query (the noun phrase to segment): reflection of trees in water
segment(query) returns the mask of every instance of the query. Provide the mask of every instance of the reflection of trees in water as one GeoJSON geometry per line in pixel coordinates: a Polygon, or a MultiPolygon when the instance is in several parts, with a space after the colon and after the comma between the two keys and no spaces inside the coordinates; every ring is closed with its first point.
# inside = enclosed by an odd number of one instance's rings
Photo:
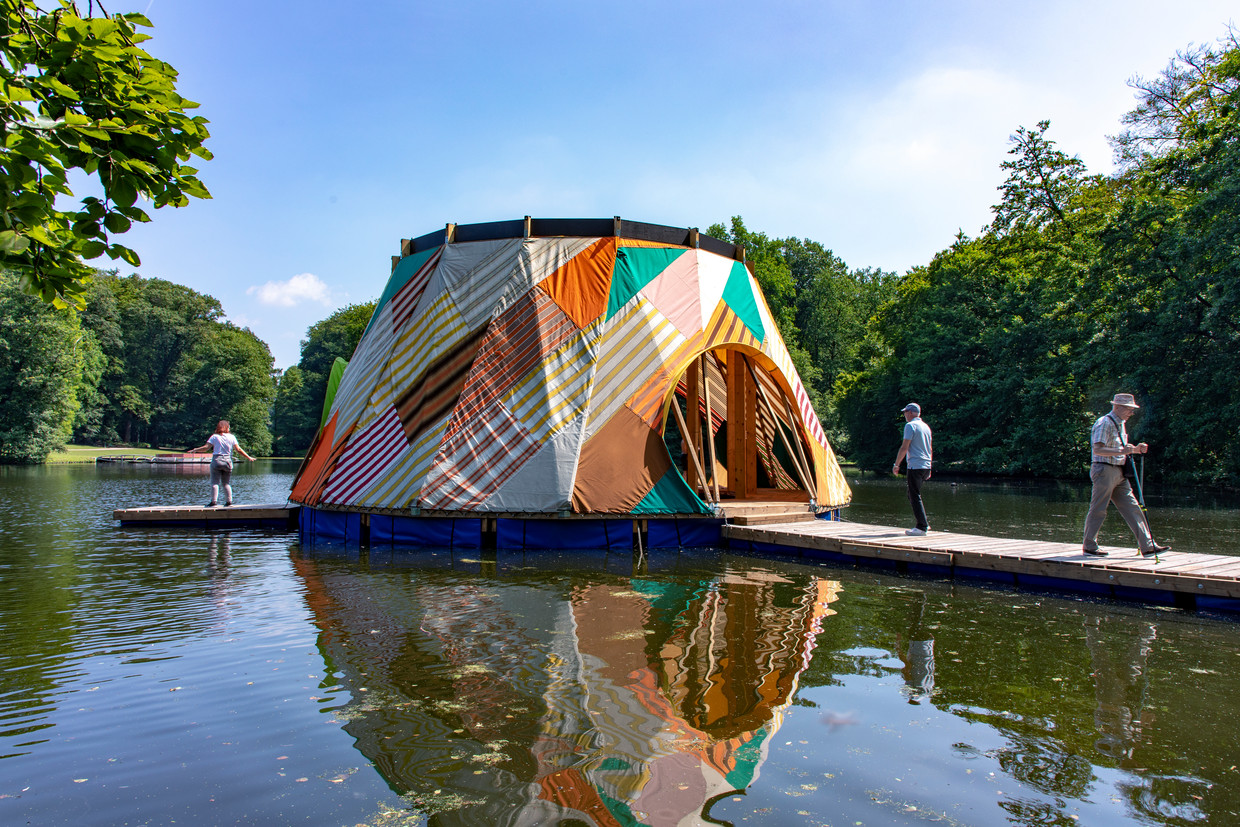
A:
{"type": "Polygon", "coordinates": [[[358,746],[399,794],[405,795],[439,824],[529,824],[698,823],[708,801],[752,782],[792,697],[838,585],[811,577],[798,584],[763,572],[739,571],[705,581],[653,575],[629,578],[594,573],[495,580],[451,571],[403,570],[369,572],[295,559],[307,585],[307,600],[321,629],[319,648],[355,698],[340,714],[358,746]]]}

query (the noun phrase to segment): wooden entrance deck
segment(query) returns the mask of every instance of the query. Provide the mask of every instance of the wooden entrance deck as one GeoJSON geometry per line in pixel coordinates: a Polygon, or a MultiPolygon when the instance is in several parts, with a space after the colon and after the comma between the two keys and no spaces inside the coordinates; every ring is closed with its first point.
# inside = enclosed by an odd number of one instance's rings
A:
{"type": "Polygon", "coordinates": [[[158,506],[118,509],[113,512],[113,519],[120,521],[122,526],[142,525],[149,526],[188,525],[218,528],[233,526],[263,526],[277,528],[296,528],[298,506],[294,504],[278,503],[274,504],[248,504],[214,507],[184,505],[180,506],[158,506]]]}
{"type": "Polygon", "coordinates": [[[1102,546],[1109,556],[1097,557],[1083,554],[1078,543],[1008,539],[935,531],[925,536],[906,536],[904,529],[842,521],[819,520],[768,525],[727,525],[722,531],[730,546],[767,551],[957,577],[979,578],[1034,589],[1084,591],[1124,599],[1195,607],[1240,610],[1240,557],[1168,551],[1157,558],[1144,558],[1132,548],[1102,546]]]}

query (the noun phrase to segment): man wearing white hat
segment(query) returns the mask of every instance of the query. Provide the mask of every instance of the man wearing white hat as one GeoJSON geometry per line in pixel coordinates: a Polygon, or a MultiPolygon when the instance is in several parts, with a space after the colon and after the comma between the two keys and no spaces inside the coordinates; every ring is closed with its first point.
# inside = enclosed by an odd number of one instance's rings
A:
{"type": "Polygon", "coordinates": [[[1082,551],[1086,554],[1103,557],[1108,553],[1098,548],[1097,535],[1106,515],[1108,503],[1113,502],[1137,540],[1140,553],[1144,556],[1152,556],[1169,549],[1169,546],[1157,544],[1152,537],[1146,518],[1135,497],[1125,471],[1125,465],[1131,462],[1128,456],[1147,453],[1147,443],[1129,444],[1124,423],[1139,409],[1132,394],[1117,392],[1112,401],[1112,411],[1097,419],[1091,431],[1091,470],[1092,492],[1090,505],[1085,524],[1082,551]]]}
{"type": "Polygon", "coordinates": [[[892,468],[894,474],[898,474],[901,461],[907,456],[907,493],[915,521],[915,527],[906,531],[908,535],[921,536],[930,531],[921,494],[922,484],[931,477],[932,455],[932,433],[930,428],[920,417],[921,410],[917,403],[910,403],[902,409],[906,422],[903,434],[903,440],[892,468]]]}

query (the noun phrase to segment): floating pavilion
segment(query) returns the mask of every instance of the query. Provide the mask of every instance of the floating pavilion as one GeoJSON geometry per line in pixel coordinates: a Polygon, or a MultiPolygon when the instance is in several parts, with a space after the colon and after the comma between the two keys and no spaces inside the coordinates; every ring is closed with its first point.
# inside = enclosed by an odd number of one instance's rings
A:
{"type": "Polygon", "coordinates": [[[402,242],[387,284],[358,346],[325,400],[323,423],[291,487],[303,537],[467,547],[606,547],[708,545],[718,542],[724,520],[837,518],[851,492],[741,247],[686,229],[620,219],[525,219],[456,226],[402,242]]]}

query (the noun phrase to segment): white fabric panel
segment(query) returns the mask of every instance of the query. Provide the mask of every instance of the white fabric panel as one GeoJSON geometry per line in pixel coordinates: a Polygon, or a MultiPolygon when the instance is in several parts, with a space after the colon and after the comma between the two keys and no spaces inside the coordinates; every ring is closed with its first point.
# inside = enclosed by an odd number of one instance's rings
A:
{"type": "MultiPolygon", "coordinates": [[[[533,285],[527,281],[529,275],[520,265],[520,254],[525,239],[505,239],[446,245],[435,276],[441,277],[444,288],[452,297],[468,329],[473,331],[488,321],[499,306],[506,306],[513,296],[521,295],[533,285]]],[[[428,294],[435,286],[433,281],[427,290],[428,294]]]]}
{"type": "Polygon", "coordinates": [[[567,423],[543,445],[539,452],[528,461],[478,507],[483,511],[519,511],[552,513],[570,506],[585,419],[583,414],[567,423]]]}
{"type": "Polygon", "coordinates": [[[700,329],[704,329],[708,324],[723,295],[735,261],[709,252],[698,250],[698,264],[697,271],[699,302],[701,313],[700,329]]]}

